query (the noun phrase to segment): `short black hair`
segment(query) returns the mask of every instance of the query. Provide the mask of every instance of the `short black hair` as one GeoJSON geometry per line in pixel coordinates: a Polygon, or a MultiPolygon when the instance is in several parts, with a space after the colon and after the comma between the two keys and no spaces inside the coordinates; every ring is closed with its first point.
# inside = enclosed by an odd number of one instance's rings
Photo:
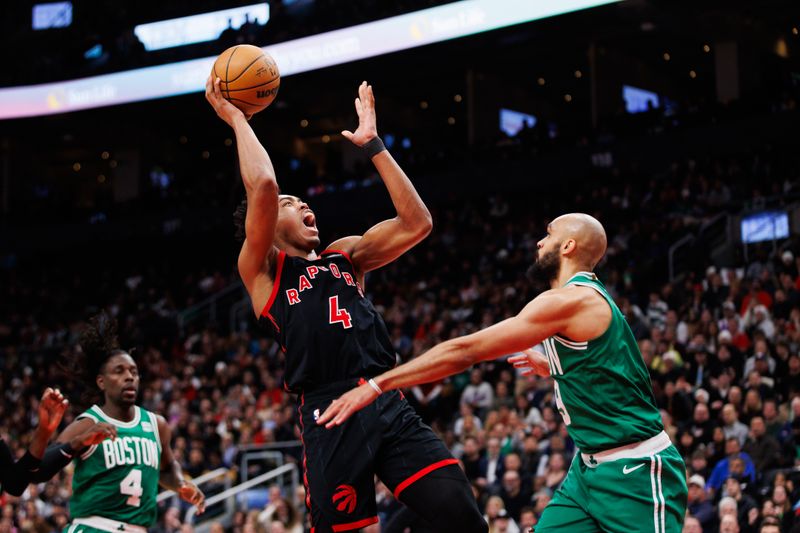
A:
{"type": "Polygon", "coordinates": [[[79,344],[65,359],[62,369],[68,379],[81,391],[79,405],[88,406],[102,399],[102,391],[97,387],[96,380],[97,376],[102,373],[105,365],[110,358],[119,354],[130,353],[120,347],[117,331],[117,321],[103,312],[90,318],[82,329],[79,339],[79,344]]]}
{"type": "Polygon", "coordinates": [[[246,237],[245,224],[247,208],[247,200],[245,197],[238,205],[233,213],[233,221],[235,228],[235,232],[234,236],[237,242],[242,243],[244,242],[246,237]]]}

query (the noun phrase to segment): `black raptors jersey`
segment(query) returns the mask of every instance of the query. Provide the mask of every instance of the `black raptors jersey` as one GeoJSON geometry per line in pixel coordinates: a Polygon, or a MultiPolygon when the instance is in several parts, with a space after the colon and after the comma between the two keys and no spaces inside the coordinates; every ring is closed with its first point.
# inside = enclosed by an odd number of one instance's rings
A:
{"type": "Polygon", "coordinates": [[[353,378],[372,377],[393,368],[395,364],[394,350],[385,324],[369,300],[365,298],[348,255],[342,251],[326,250],[315,261],[288,255],[282,251],[278,255],[274,284],[270,298],[259,318],[259,323],[271,331],[286,355],[285,388],[292,392],[299,392],[353,378]]]}

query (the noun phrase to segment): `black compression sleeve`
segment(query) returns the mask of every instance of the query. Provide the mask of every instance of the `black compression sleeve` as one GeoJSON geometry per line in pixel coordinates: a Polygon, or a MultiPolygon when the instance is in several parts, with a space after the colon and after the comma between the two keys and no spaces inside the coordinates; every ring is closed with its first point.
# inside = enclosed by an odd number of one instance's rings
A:
{"type": "Polygon", "coordinates": [[[27,487],[30,482],[33,475],[39,468],[40,461],[33,456],[28,452],[18,461],[15,462],[10,450],[4,441],[0,440],[0,481],[2,484],[2,489],[15,496],[21,495],[27,487]]]}
{"type": "Polygon", "coordinates": [[[56,443],[48,448],[45,453],[38,470],[32,473],[31,478],[31,482],[43,482],[49,480],[69,463],[78,452],[74,451],[68,443],[56,443]]]}

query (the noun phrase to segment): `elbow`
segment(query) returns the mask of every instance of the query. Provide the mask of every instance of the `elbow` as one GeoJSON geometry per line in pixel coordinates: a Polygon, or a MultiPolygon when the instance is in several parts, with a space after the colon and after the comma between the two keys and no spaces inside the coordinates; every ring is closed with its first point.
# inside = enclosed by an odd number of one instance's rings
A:
{"type": "Polygon", "coordinates": [[[426,210],[425,215],[421,224],[421,233],[423,237],[427,237],[432,232],[433,226],[433,220],[430,212],[426,210]]]}
{"type": "Polygon", "coordinates": [[[279,188],[275,177],[272,173],[264,172],[256,175],[251,181],[254,191],[260,195],[262,194],[277,195],[279,188]]]}
{"type": "Polygon", "coordinates": [[[245,176],[243,173],[242,177],[246,188],[251,192],[259,194],[278,194],[278,182],[275,178],[275,174],[265,169],[245,176]]]}
{"type": "Polygon", "coordinates": [[[421,216],[419,216],[414,225],[414,232],[415,236],[419,241],[429,236],[433,228],[433,222],[432,217],[429,211],[426,208],[424,212],[421,216]]]}

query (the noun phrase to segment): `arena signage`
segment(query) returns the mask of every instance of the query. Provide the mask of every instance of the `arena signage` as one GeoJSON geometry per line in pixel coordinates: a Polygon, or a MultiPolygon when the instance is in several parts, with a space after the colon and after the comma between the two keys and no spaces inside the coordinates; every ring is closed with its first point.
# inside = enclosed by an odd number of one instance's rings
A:
{"type": "MultiPolygon", "coordinates": [[[[619,1],[612,0],[465,0],[406,14],[264,47],[277,61],[283,77],[411,48],[444,41],[619,1]]],[[[0,119],[40,116],[167,97],[202,91],[215,57],[192,60],[61,82],[0,89],[0,119]]]]}

